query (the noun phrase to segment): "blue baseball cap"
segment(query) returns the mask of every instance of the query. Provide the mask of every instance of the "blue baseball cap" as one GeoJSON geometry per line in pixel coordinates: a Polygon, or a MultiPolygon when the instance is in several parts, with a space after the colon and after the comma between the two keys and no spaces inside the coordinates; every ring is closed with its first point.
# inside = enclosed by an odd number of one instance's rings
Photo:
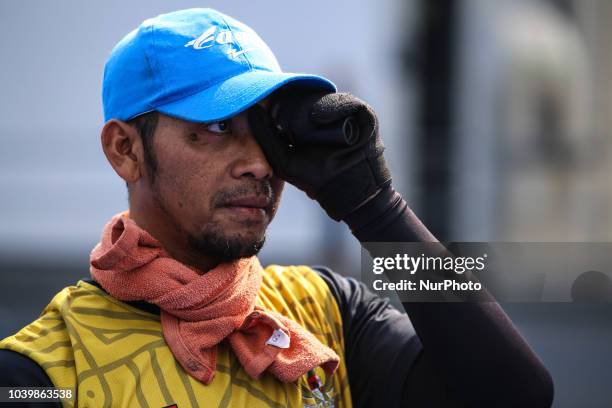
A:
{"type": "Polygon", "coordinates": [[[287,83],[299,82],[303,86],[333,92],[337,89],[332,82],[320,76],[304,74],[283,72],[271,50],[253,30],[239,21],[212,9],[195,8],[168,13],[146,20],[137,28],[124,37],[114,48],[105,65],[102,96],[103,100],[105,121],[116,119],[125,121],[147,112],[158,111],[167,115],[194,122],[209,122],[227,119],[245,110],[287,83]]]}

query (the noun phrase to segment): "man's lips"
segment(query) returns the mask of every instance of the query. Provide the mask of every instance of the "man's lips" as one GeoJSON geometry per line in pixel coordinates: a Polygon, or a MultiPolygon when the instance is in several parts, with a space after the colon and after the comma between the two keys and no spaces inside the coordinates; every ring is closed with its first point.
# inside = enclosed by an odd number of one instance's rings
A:
{"type": "Polygon", "coordinates": [[[257,208],[266,210],[271,206],[271,201],[265,197],[245,197],[243,198],[235,199],[231,200],[223,205],[225,207],[244,207],[253,208],[257,209],[257,208]]]}
{"type": "Polygon", "coordinates": [[[248,218],[252,220],[262,221],[270,211],[272,202],[266,197],[261,196],[259,197],[246,197],[230,200],[222,205],[221,207],[229,210],[233,213],[241,218],[248,218]]]}

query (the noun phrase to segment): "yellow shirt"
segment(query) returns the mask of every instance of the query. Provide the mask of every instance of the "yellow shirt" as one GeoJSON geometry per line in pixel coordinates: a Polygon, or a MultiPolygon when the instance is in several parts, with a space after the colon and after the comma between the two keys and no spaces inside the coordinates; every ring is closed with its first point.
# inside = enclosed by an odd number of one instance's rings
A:
{"type": "Polygon", "coordinates": [[[224,341],[218,345],[217,371],[210,385],[204,385],[187,374],[174,358],[163,337],[159,316],[133,307],[114,298],[95,286],[82,281],[59,292],[44,310],[39,318],[16,334],[0,341],[0,349],[9,349],[23,354],[37,362],[45,371],[55,386],[74,389],[75,399],[62,401],[66,407],[179,407],[351,407],[350,391],[346,369],[341,315],[333,295],[325,282],[310,268],[303,266],[272,266],[264,269],[263,282],[256,303],[267,309],[281,313],[299,323],[340,356],[339,368],[334,375],[327,377],[322,369],[315,370],[323,385],[320,391],[310,391],[305,375],[295,383],[282,383],[266,372],[259,380],[250,379],[224,341]]]}

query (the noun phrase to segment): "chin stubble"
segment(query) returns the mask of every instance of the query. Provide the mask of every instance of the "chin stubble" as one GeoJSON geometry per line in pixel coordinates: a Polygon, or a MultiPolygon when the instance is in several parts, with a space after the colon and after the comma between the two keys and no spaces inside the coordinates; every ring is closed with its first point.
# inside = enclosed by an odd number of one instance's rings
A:
{"type": "Polygon", "coordinates": [[[242,237],[229,237],[217,228],[213,227],[209,227],[204,229],[202,233],[197,236],[188,233],[188,243],[191,249],[205,254],[223,262],[235,260],[235,259],[257,255],[262,248],[265,242],[265,235],[259,239],[250,239],[242,237]]]}
{"type": "MultiPolygon", "coordinates": [[[[241,258],[257,255],[263,247],[266,238],[265,233],[262,237],[234,236],[225,233],[217,223],[207,223],[197,235],[185,231],[178,219],[169,210],[156,185],[153,185],[155,199],[159,207],[187,239],[187,243],[193,252],[209,256],[222,262],[232,261],[241,258]]],[[[212,208],[223,207],[228,201],[246,196],[250,194],[263,195],[269,198],[270,202],[274,202],[273,189],[268,181],[263,181],[257,185],[240,187],[230,191],[220,191],[212,198],[212,208]]],[[[257,223],[245,221],[245,228],[252,226],[257,223]]]]}

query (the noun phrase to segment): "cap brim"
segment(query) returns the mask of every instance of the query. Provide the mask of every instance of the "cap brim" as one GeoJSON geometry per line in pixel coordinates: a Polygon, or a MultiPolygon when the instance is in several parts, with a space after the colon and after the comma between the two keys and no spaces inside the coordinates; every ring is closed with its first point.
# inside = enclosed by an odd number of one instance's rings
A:
{"type": "Polygon", "coordinates": [[[336,88],[332,82],[320,76],[304,74],[273,72],[253,70],[228,79],[203,91],[168,104],[155,108],[161,113],[181,119],[194,122],[209,122],[223,120],[232,117],[249,108],[281,87],[289,83],[297,83],[315,89],[326,91],[335,92],[336,88]]]}

